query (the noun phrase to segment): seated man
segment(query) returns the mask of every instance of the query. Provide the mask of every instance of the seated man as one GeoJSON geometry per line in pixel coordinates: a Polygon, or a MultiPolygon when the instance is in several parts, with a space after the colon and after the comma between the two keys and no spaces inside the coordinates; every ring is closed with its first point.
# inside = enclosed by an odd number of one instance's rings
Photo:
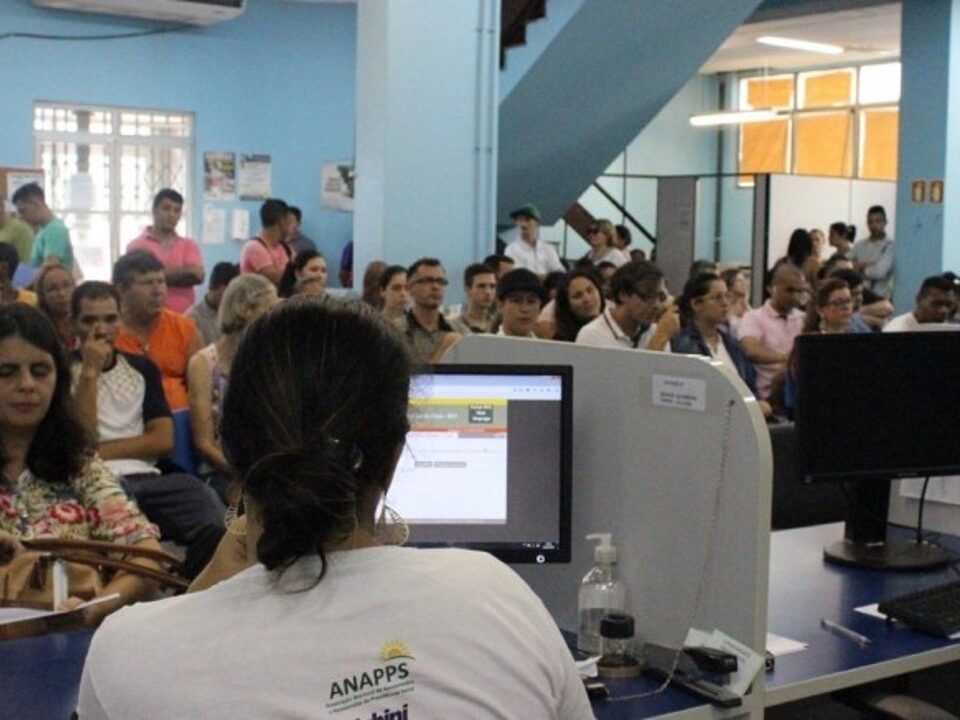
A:
{"type": "Polygon", "coordinates": [[[783,262],[774,269],[769,287],[770,297],[763,305],[746,312],[737,328],[737,334],[746,355],[756,367],[757,397],[763,401],[769,398],[773,379],[778,373],[784,371],[796,337],[802,330],[805,314],[799,310],[800,299],[810,291],[801,269],[788,262],[783,262]]]}
{"type": "Polygon", "coordinates": [[[576,343],[601,347],[613,347],[669,351],[667,345],[680,329],[679,316],[674,308],[663,310],[668,298],[662,272],[653,264],[647,261],[631,261],[616,269],[611,278],[610,293],[612,302],[608,303],[602,314],[581,328],[576,338],[576,343]]]}
{"type": "Polygon", "coordinates": [[[494,303],[496,299],[497,277],[494,269],[482,263],[476,263],[468,266],[464,272],[464,280],[467,302],[466,306],[458,316],[450,319],[450,324],[455,331],[463,335],[490,333],[493,329],[496,316],[494,309],[494,303]]]}
{"type": "Polygon", "coordinates": [[[414,364],[436,362],[451,345],[460,337],[445,320],[440,310],[443,303],[445,288],[448,284],[442,264],[436,258],[420,258],[410,266],[407,274],[409,294],[412,300],[412,306],[394,322],[404,335],[414,364]]]}
{"type": "MultiPolygon", "coordinates": [[[[935,323],[945,324],[953,317],[957,303],[956,289],[952,279],[943,275],[937,275],[925,278],[915,299],[915,309],[911,312],[900,315],[890,320],[883,328],[883,332],[899,332],[920,330],[922,325],[935,323]]],[[[954,329],[959,326],[952,325],[942,329],[954,329]]]]}
{"type": "Polygon", "coordinates": [[[187,312],[186,316],[194,321],[200,334],[206,344],[213,343],[221,337],[218,320],[218,311],[223,294],[231,280],[239,275],[239,266],[233,263],[221,262],[214,265],[210,277],[208,289],[203,298],[187,312]]]}
{"type": "Polygon", "coordinates": [[[498,307],[501,317],[501,323],[497,334],[501,336],[528,338],[535,338],[534,328],[542,306],[546,298],[546,291],[543,284],[533,272],[523,268],[518,268],[505,274],[501,280],[497,291],[498,307]]]}
{"type": "Polygon", "coordinates": [[[190,580],[203,569],[215,550],[225,530],[222,514],[212,492],[194,477],[183,473],[163,474],[156,462],[170,454],[174,443],[174,429],[157,368],[148,358],[119,351],[115,346],[120,324],[120,297],[115,288],[107,283],[92,281],[81,284],[73,295],[71,308],[81,346],[73,361],[74,391],[81,420],[91,435],[99,440],[98,451],[108,468],[118,476],[127,492],[136,499],[147,518],[158,526],[164,538],[186,546],[186,557],[181,572],[190,580]]]}
{"type": "Polygon", "coordinates": [[[125,254],[116,262],[113,272],[113,282],[119,292],[122,310],[121,323],[116,342],[117,348],[131,354],[147,355],[160,370],[166,399],[171,411],[188,407],[189,403],[186,379],[187,365],[190,357],[202,347],[202,341],[193,322],[181,315],[165,308],[167,290],[164,266],[154,255],[143,249],[125,254]]]}

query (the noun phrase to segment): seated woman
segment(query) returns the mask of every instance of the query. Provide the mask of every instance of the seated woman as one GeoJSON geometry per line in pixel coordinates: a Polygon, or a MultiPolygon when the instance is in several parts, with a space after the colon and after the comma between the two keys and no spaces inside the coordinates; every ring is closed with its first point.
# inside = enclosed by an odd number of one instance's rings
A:
{"type": "Polygon", "coordinates": [[[587,240],[591,247],[590,251],[579,260],[578,264],[588,264],[596,267],[603,262],[611,263],[615,268],[629,262],[629,257],[618,246],[618,237],[614,226],[610,220],[601,219],[595,222],[588,231],[587,240]]]}
{"type": "Polygon", "coordinates": [[[296,254],[293,260],[288,263],[281,278],[279,285],[279,296],[285,298],[301,294],[322,298],[326,297],[326,289],[328,273],[326,259],[321,253],[313,250],[305,250],[296,254]]]}
{"type": "Polygon", "coordinates": [[[399,265],[393,265],[385,268],[380,275],[378,281],[380,301],[379,308],[384,317],[389,321],[395,321],[404,315],[409,302],[409,294],[407,286],[407,269],[399,265]]]}
{"type": "Polygon", "coordinates": [[[747,312],[752,309],[749,300],[749,286],[745,273],[739,268],[731,268],[721,272],[721,277],[728,287],[729,305],[727,325],[729,331],[734,337],[740,321],[747,312]]]}
{"type": "Polygon", "coordinates": [[[223,295],[218,313],[221,335],[220,339],[197,352],[189,361],[187,374],[190,403],[190,420],[194,446],[203,461],[200,474],[228,506],[236,503],[237,497],[230,497],[230,469],[221,449],[218,432],[223,400],[234,356],[245,328],[278,302],[277,292],[270,281],[258,274],[244,274],[232,280],[223,295]]]}
{"type": "Polygon", "coordinates": [[[45,313],[52,323],[64,349],[69,352],[77,350],[79,345],[71,311],[71,299],[76,285],[73,275],[63,265],[49,265],[41,269],[34,282],[38,297],[38,307],[45,313]]]}
{"type": "MultiPolygon", "coordinates": [[[[117,479],[93,453],[93,446],[73,414],[70,390],[71,376],[54,329],[41,312],[20,303],[0,308],[0,450],[2,454],[2,474],[0,478],[0,545],[7,555],[21,552],[20,540],[44,538],[93,539],[160,550],[157,532],[125,494],[117,479]]],[[[120,571],[104,586],[101,597],[119,593],[119,599],[87,608],[87,621],[94,622],[121,606],[147,597],[155,590],[152,582],[120,571]]],[[[71,596],[60,609],[74,608],[83,601],[71,596]]],[[[146,567],[159,567],[149,560],[135,560],[146,567]]]]}
{"type": "Polygon", "coordinates": [[[555,331],[552,339],[567,342],[574,342],[580,329],[603,312],[605,304],[601,288],[603,282],[592,268],[577,268],[568,274],[560,284],[555,304],[555,331]]]}
{"type": "MultiPolygon", "coordinates": [[[[681,330],[671,341],[671,352],[686,354],[699,354],[719,360],[735,369],[751,391],[756,395],[756,371],[753,364],[747,357],[740,343],[725,327],[729,312],[729,293],[727,285],[719,275],[712,273],[701,273],[687,280],[682,294],[678,301],[682,326],[681,330]]],[[[761,409],[768,415],[767,403],[761,403],[761,409]]]]}
{"type": "Polygon", "coordinates": [[[86,719],[107,717],[364,717],[401,711],[410,717],[589,718],[593,715],[569,651],[547,610],[520,578],[488,554],[452,549],[410,549],[382,546],[378,536],[395,525],[376,520],[377,509],[386,495],[408,431],[409,360],[403,341],[383,319],[350,308],[292,301],[259,319],[246,333],[235,357],[221,424],[224,452],[242,483],[247,511],[244,543],[228,535],[201,581],[212,586],[204,591],[139,606],[109,619],[93,639],[81,682],[79,715],[86,719]]]}
{"type": "MultiPolygon", "coordinates": [[[[849,333],[854,304],[850,288],[846,281],[837,277],[829,277],[819,284],[813,298],[808,307],[802,332],[806,334],[817,333],[849,333]]],[[[797,391],[796,344],[785,369],[780,378],[775,378],[771,392],[771,400],[778,412],[792,419],[797,391]]]]}

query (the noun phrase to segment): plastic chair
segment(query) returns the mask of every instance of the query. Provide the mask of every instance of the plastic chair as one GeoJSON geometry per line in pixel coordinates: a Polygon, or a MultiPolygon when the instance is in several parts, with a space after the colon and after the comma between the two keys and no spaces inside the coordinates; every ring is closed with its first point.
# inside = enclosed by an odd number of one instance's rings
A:
{"type": "Polygon", "coordinates": [[[198,457],[193,443],[189,409],[182,409],[172,412],[174,427],[174,446],[169,458],[185,472],[194,476],[198,476],[198,457]]]}

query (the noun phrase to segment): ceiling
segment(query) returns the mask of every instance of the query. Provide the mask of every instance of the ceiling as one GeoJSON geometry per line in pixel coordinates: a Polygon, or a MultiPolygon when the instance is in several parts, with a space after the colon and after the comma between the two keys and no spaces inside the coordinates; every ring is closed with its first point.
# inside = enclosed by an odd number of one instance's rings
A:
{"type": "Polygon", "coordinates": [[[701,68],[701,72],[709,74],[753,70],[781,70],[852,64],[898,59],[900,54],[901,3],[890,3],[876,6],[763,21],[744,24],[728,38],[710,60],[701,68]],[[843,54],[832,56],[766,46],[756,43],[754,39],[765,34],[840,45],[847,49],[843,54]]]}

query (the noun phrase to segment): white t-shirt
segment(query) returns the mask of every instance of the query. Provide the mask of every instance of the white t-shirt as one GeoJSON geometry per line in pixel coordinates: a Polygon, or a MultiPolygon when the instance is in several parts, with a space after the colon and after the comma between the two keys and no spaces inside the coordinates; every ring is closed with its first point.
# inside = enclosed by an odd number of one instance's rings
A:
{"type": "MultiPolygon", "coordinates": [[[[640,336],[637,342],[623,331],[611,314],[611,308],[609,303],[602,314],[582,327],[578,333],[576,339],[577,344],[599,347],[614,347],[632,349],[646,349],[649,345],[651,339],[656,330],[656,323],[650,325],[640,336]]],[[[664,349],[669,352],[669,344],[664,349]]]]}
{"type": "Polygon", "coordinates": [[[917,330],[921,325],[912,312],[909,312],[895,317],[888,321],[883,327],[883,332],[904,332],[917,330]]]}
{"type": "Polygon", "coordinates": [[[520,578],[493,557],[479,552],[378,547],[330,554],[326,577],[312,588],[320,569],[318,558],[303,558],[287,571],[279,587],[261,564],[203,592],[127,607],[110,616],[96,633],[87,658],[80,690],[79,715],[85,720],[104,718],[262,718],[295,717],[340,720],[386,716],[414,720],[438,717],[572,719],[594,718],[570,653],[546,608],[520,578]]]}
{"type": "Polygon", "coordinates": [[[514,260],[516,268],[525,268],[541,276],[557,271],[562,272],[566,271],[553,245],[538,239],[534,247],[523,239],[519,238],[509,244],[505,249],[504,254],[514,260]]]}

